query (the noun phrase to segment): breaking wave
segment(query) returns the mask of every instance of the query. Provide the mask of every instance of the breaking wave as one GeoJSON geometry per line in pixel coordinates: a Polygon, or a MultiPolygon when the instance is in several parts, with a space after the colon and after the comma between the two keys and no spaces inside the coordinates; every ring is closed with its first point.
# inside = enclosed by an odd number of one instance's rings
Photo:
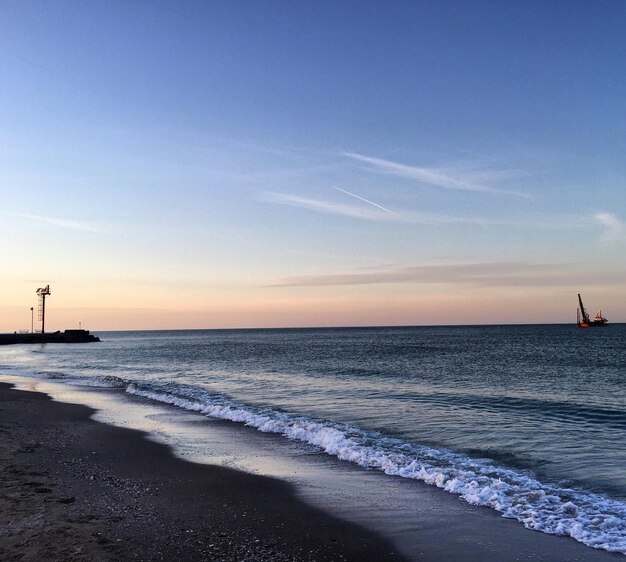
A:
{"type": "Polygon", "coordinates": [[[131,383],[125,388],[128,393],[201,413],[207,416],[241,423],[267,433],[273,433],[314,446],[333,456],[369,469],[375,469],[390,475],[421,481],[458,495],[469,504],[493,508],[505,517],[518,520],[527,528],[551,534],[569,536],[591,547],[626,554],[626,504],[593,493],[541,483],[529,473],[498,466],[488,459],[477,459],[447,450],[415,445],[346,424],[285,413],[269,408],[261,408],[239,403],[225,396],[188,386],[169,383],[131,383]]]}

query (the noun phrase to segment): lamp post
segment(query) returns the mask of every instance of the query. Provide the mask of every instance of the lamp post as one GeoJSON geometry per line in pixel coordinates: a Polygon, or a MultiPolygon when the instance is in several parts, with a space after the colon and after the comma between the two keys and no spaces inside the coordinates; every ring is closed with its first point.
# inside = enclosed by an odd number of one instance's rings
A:
{"type": "Polygon", "coordinates": [[[31,334],[34,333],[34,311],[33,307],[30,307],[31,315],[31,334]]]}
{"type": "Polygon", "coordinates": [[[51,293],[49,285],[46,285],[45,287],[37,289],[36,292],[39,298],[39,311],[41,323],[41,334],[45,333],[45,301],[46,297],[50,295],[51,293]]]}

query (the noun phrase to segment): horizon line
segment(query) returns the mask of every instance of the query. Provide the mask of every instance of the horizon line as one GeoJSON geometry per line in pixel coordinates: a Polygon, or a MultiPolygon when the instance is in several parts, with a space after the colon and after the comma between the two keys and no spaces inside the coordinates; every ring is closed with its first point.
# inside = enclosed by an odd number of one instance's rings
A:
{"type": "MultiPolygon", "coordinates": [[[[483,327],[516,326],[576,326],[576,322],[545,322],[527,323],[504,322],[500,323],[455,324],[401,324],[379,325],[345,325],[329,326],[325,325],[303,326],[248,327],[201,328],[174,328],[122,329],[118,330],[108,329],[104,330],[90,329],[87,331],[94,332],[94,331],[107,333],[118,332],[154,332],[177,331],[239,331],[248,330],[252,331],[265,330],[294,330],[349,329],[375,329],[398,328],[430,328],[483,327]]],[[[611,322],[606,326],[626,324],[626,321],[617,321],[611,322]]]]}

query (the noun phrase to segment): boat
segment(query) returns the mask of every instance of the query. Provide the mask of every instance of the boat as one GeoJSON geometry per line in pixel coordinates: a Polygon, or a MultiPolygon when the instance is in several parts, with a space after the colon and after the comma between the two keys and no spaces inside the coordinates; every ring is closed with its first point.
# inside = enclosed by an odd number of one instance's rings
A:
{"type": "Polygon", "coordinates": [[[579,295],[578,293],[579,307],[577,310],[577,326],[581,328],[604,326],[608,326],[608,320],[602,316],[602,312],[600,311],[597,313],[593,320],[590,320],[590,318],[584,307],[580,293],[579,295]]]}

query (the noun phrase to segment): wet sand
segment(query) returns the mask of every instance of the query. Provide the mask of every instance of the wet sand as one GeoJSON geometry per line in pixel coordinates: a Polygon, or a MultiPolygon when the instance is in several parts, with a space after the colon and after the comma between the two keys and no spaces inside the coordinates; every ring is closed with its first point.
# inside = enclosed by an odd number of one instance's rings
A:
{"type": "Polygon", "coordinates": [[[55,402],[45,394],[13,390],[8,384],[0,384],[0,559],[5,560],[395,560],[402,560],[391,542],[354,524],[340,520],[299,500],[289,484],[277,479],[254,475],[222,467],[197,464],[176,458],[167,446],[147,440],[142,432],[110,426],[90,419],[93,410],[85,406],[55,402]]]}

